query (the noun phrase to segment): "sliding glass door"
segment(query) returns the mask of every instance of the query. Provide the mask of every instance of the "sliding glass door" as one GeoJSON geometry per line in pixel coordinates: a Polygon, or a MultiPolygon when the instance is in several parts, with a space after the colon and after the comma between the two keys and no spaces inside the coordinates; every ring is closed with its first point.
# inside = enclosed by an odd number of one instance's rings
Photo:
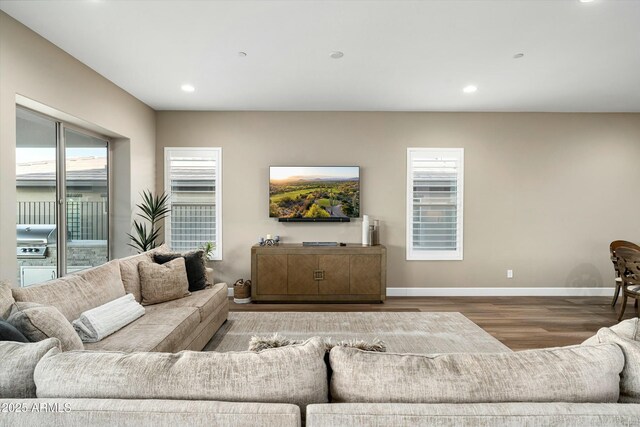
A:
{"type": "Polygon", "coordinates": [[[17,278],[20,286],[27,286],[107,262],[109,255],[109,198],[108,175],[108,141],[104,138],[26,109],[18,108],[16,135],[17,253],[17,278]]]}
{"type": "Polygon", "coordinates": [[[65,161],[66,239],[66,248],[64,260],[67,273],[102,264],[108,260],[108,160],[107,141],[69,128],[64,128],[65,161]]]}

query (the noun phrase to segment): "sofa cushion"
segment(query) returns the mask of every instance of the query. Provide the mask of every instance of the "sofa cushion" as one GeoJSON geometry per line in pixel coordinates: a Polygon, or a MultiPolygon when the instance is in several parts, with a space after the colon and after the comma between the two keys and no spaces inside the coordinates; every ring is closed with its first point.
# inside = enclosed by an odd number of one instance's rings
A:
{"type": "Polygon", "coordinates": [[[154,261],[160,264],[166,263],[177,258],[184,258],[186,271],[189,284],[189,291],[193,292],[204,289],[208,285],[207,280],[207,274],[204,257],[204,250],[197,250],[184,253],[163,253],[153,254],[154,261]]]}
{"type": "Polygon", "coordinates": [[[23,302],[34,302],[49,306],[54,306],[70,321],[76,320],[82,312],[101,305],[124,295],[125,291],[120,274],[120,269],[117,259],[102,265],[47,282],[41,285],[22,288],[13,288],[12,293],[16,301],[23,302]]]}
{"type": "Polygon", "coordinates": [[[180,427],[184,426],[195,427],[301,427],[300,407],[291,404],[271,403],[249,403],[191,400],[118,399],[38,399],[33,401],[15,400],[4,400],[0,403],[20,407],[26,404],[27,411],[4,412],[0,416],[2,426],[19,427],[50,426],[68,427],[119,426],[152,427],[180,427]]]}
{"type": "Polygon", "coordinates": [[[181,350],[180,346],[183,340],[199,325],[200,317],[197,308],[191,307],[176,307],[151,312],[147,311],[145,315],[111,335],[98,342],[92,343],[85,343],[85,350],[101,350],[131,352],[140,351],[165,352],[173,352],[181,350]]]}
{"type": "Polygon", "coordinates": [[[613,344],[603,344],[595,346],[576,346],[506,353],[467,353],[432,355],[420,355],[366,352],[352,348],[334,347],[330,354],[330,361],[333,372],[331,383],[331,394],[335,402],[441,403],[528,402],[617,402],[619,393],[619,375],[624,365],[624,357],[619,347],[613,344]]]}
{"type": "Polygon", "coordinates": [[[599,330],[596,337],[600,343],[612,343],[617,345],[621,348],[625,358],[625,362],[623,370],[620,376],[620,396],[619,401],[625,403],[640,403],[640,336],[637,327],[638,319],[630,319],[634,322],[629,322],[621,327],[616,328],[618,333],[614,331],[614,328],[603,328],[599,330]]]}
{"type": "Polygon", "coordinates": [[[51,338],[35,343],[0,342],[0,398],[36,398],[36,387],[34,381],[34,371],[37,364],[45,354],[49,352],[56,353],[60,351],[60,343],[56,338],[51,338]]]}
{"type": "Polygon", "coordinates": [[[44,340],[48,338],[56,338],[60,340],[62,351],[81,350],[84,348],[81,340],[71,324],[62,314],[59,310],[52,306],[45,306],[37,303],[27,302],[17,302],[13,305],[12,312],[8,321],[20,331],[32,342],[36,342],[44,340]]]}
{"type": "Polygon", "coordinates": [[[30,341],[25,337],[23,333],[10,323],[6,320],[0,319],[0,341],[28,342],[30,341]]]}
{"type": "Polygon", "coordinates": [[[152,311],[161,310],[165,308],[186,307],[196,307],[199,311],[201,322],[216,310],[228,297],[227,290],[228,288],[226,283],[219,283],[210,288],[199,291],[193,292],[189,296],[175,300],[170,301],[145,307],[148,312],[152,311]]]}
{"type": "MultiPolygon", "coordinates": [[[[640,318],[636,318],[628,319],[621,322],[608,328],[603,329],[609,329],[619,335],[625,338],[633,340],[640,341],[640,318]]],[[[601,342],[597,334],[589,338],[582,343],[584,345],[590,345],[597,344],[601,342]]]]}
{"type": "Polygon", "coordinates": [[[324,348],[319,339],[310,339],[305,344],[266,350],[259,352],[233,352],[225,353],[184,351],[174,354],[160,353],[80,352],[63,353],[43,359],[36,368],[34,376],[38,398],[58,397],[63,398],[214,400],[243,402],[292,403],[304,408],[307,404],[327,402],[326,368],[323,360],[324,348]]]}
{"type": "Polygon", "coordinates": [[[13,297],[11,287],[8,283],[0,282],[0,319],[5,319],[9,316],[11,309],[12,305],[15,301],[13,297]]]}
{"type": "Polygon", "coordinates": [[[167,252],[169,248],[164,244],[159,247],[143,253],[119,259],[119,265],[123,283],[126,293],[130,293],[134,295],[136,301],[141,302],[142,300],[140,288],[140,280],[138,270],[138,263],[145,261],[153,261],[153,254],[167,252]]]}
{"type": "Polygon", "coordinates": [[[138,264],[138,269],[140,276],[142,300],[142,305],[150,305],[181,298],[189,295],[188,284],[184,258],[178,258],[163,264],[157,264],[153,262],[142,262],[138,264]]]}
{"type": "Polygon", "coordinates": [[[538,403],[509,402],[509,403],[455,404],[415,404],[381,403],[319,404],[310,405],[307,409],[307,427],[368,426],[427,426],[508,427],[534,426],[541,427],[624,427],[636,426],[640,417],[640,405],[622,405],[614,403],[566,403],[562,402],[538,403]]]}

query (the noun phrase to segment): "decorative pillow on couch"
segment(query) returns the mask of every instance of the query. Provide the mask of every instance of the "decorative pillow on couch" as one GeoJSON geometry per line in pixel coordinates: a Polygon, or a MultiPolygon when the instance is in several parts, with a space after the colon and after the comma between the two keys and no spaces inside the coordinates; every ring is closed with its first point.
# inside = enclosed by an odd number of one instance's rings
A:
{"type": "Polygon", "coordinates": [[[70,323],[59,310],[52,306],[45,306],[40,304],[27,302],[16,302],[13,306],[8,322],[21,332],[28,339],[33,342],[38,342],[50,338],[56,338],[60,340],[62,351],[78,350],[83,350],[84,347],[81,340],[70,323]]]}
{"type": "Polygon", "coordinates": [[[36,386],[34,380],[34,372],[36,366],[44,356],[50,352],[51,355],[59,353],[60,349],[60,343],[58,339],[51,338],[35,343],[0,342],[0,398],[4,399],[9,398],[36,398],[36,386]]]}
{"type": "Polygon", "coordinates": [[[0,282],[0,319],[6,319],[10,314],[12,305],[15,301],[13,297],[11,287],[8,283],[0,282]]]}
{"type": "Polygon", "coordinates": [[[179,257],[164,264],[158,264],[148,261],[143,261],[138,264],[138,269],[140,277],[142,302],[142,305],[150,305],[181,298],[190,295],[184,257],[179,257]]]}
{"type": "Polygon", "coordinates": [[[623,321],[609,328],[601,328],[594,337],[588,339],[582,344],[591,345],[599,343],[610,343],[617,344],[621,349],[625,357],[625,361],[623,370],[620,376],[620,395],[619,402],[626,403],[640,403],[640,318],[634,318],[623,321]]]}
{"type": "Polygon", "coordinates": [[[0,341],[28,342],[29,342],[27,338],[16,328],[5,320],[0,319],[0,341]]]}
{"type": "Polygon", "coordinates": [[[206,269],[203,250],[197,250],[182,254],[180,253],[157,253],[153,255],[153,257],[156,263],[163,264],[178,258],[184,258],[190,292],[196,291],[204,289],[208,286],[207,280],[206,269]]]}

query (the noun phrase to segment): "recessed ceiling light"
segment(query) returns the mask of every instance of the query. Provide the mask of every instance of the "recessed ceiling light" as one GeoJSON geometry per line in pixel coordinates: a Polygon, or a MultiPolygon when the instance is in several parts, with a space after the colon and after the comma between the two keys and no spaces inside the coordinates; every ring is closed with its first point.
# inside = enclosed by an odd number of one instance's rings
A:
{"type": "Polygon", "coordinates": [[[595,1],[593,0],[578,0],[582,3],[589,3],[595,1]]]}
{"type": "Polygon", "coordinates": [[[473,85],[468,85],[463,88],[463,92],[468,94],[473,93],[474,93],[478,90],[477,86],[473,85]]]}
{"type": "Polygon", "coordinates": [[[344,53],[340,51],[333,51],[329,56],[333,59],[339,59],[343,57],[344,55],[344,53]]]}
{"type": "Polygon", "coordinates": [[[247,53],[243,51],[239,51],[238,54],[239,57],[246,57],[247,55],[247,53]]]}
{"type": "Polygon", "coordinates": [[[515,59],[519,59],[523,57],[524,57],[524,53],[518,53],[514,55],[513,58],[515,59]]]}
{"type": "Polygon", "coordinates": [[[195,91],[195,87],[193,85],[187,84],[183,84],[181,87],[181,89],[185,92],[193,92],[195,91]]]}

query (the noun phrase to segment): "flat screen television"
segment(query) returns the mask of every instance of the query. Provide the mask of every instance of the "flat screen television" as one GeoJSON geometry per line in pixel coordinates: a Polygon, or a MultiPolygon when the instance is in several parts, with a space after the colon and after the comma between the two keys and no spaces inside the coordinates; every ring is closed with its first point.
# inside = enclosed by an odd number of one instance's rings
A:
{"type": "Polygon", "coordinates": [[[305,166],[301,167],[291,166],[270,166],[269,195],[269,216],[284,222],[310,221],[315,222],[325,221],[332,222],[347,222],[352,218],[360,217],[360,171],[358,166],[305,166]]]}

